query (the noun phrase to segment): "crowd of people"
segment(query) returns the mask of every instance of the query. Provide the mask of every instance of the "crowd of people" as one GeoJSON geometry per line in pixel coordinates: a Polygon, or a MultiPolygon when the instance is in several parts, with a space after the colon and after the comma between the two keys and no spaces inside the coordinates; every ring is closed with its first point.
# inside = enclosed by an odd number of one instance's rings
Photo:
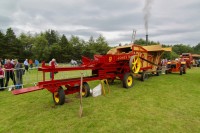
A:
{"type": "MultiPolygon", "coordinates": [[[[33,67],[33,61],[30,59],[24,59],[26,60],[22,63],[15,59],[9,60],[11,59],[6,59],[4,60],[0,58],[0,90],[3,90],[8,87],[9,82],[10,78],[12,80],[15,87],[13,88],[18,89],[22,88],[23,82],[23,75],[25,74],[25,70],[27,73],[29,69],[29,66],[31,70],[33,67]],[[5,81],[5,85],[4,83],[5,81]]],[[[36,68],[37,67],[39,66],[39,61],[37,60],[36,59],[34,63],[36,68]]]]}

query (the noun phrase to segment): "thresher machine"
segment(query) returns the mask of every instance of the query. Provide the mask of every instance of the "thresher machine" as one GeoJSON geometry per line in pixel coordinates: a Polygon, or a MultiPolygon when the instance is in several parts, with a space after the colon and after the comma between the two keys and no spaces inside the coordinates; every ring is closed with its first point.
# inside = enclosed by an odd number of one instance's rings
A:
{"type": "MultiPolygon", "coordinates": [[[[150,72],[158,72],[158,64],[156,64],[160,59],[161,53],[165,51],[160,45],[158,46],[160,50],[159,53],[159,57],[156,53],[156,56],[150,54],[151,51],[149,51],[143,47],[135,44],[131,44],[131,45],[119,47],[112,49],[105,55],[94,55],[94,59],[90,59],[86,57],[82,57],[82,63],[80,66],[72,67],[58,67],[54,65],[48,66],[43,63],[41,67],[37,69],[43,73],[43,81],[38,82],[36,86],[12,91],[15,95],[44,89],[45,88],[53,94],[53,99],[56,105],[60,105],[64,104],[65,100],[65,95],[72,94],[80,91],[81,81],[80,83],[80,78],[76,78],[64,79],[58,80],[54,79],[54,72],[72,71],[81,70],[91,70],[92,72],[91,76],[83,77],[83,91],[81,95],[84,97],[88,97],[90,93],[90,88],[87,82],[95,80],[102,80],[107,79],[109,83],[113,83],[115,79],[121,80],[124,88],[131,88],[133,85],[133,75],[138,73],[142,73],[143,80],[145,77],[145,73],[149,70],[153,70],[150,72]],[[52,73],[52,80],[45,80],[45,74],[50,72],[52,73]],[[152,69],[156,66],[155,70],[152,69]]],[[[154,51],[152,54],[155,54],[154,51]]]]}

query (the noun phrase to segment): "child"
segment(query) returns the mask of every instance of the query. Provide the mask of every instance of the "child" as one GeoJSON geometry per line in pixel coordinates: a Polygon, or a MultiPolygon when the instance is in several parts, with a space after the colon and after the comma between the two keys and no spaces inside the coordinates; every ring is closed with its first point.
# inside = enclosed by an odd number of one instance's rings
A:
{"type": "Polygon", "coordinates": [[[2,65],[0,61],[0,90],[4,90],[3,86],[4,88],[4,70],[2,69],[2,65]]]}

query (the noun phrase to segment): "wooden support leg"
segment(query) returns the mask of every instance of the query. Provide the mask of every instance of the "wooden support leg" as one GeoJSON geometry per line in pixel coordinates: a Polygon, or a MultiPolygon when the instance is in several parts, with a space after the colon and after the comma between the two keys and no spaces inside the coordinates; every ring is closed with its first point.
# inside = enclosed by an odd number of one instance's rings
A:
{"type": "Polygon", "coordinates": [[[105,97],[106,92],[104,84],[106,83],[107,88],[108,92],[109,93],[110,93],[110,89],[107,79],[102,79],[104,80],[101,80],[102,89],[102,93],[105,97]]]}

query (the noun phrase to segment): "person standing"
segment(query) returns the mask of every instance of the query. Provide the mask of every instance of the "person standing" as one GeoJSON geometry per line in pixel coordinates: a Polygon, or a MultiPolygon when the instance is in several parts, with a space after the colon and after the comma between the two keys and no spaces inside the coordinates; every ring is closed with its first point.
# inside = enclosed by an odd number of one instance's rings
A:
{"type": "Polygon", "coordinates": [[[0,90],[4,90],[3,86],[4,88],[4,76],[5,78],[4,74],[4,70],[3,70],[1,62],[0,63],[0,90]]]}
{"type": "Polygon", "coordinates": [[[13,61],[15,62],[14,63],[15,67],[14,67],[16,71],[15,75],[16,73],[16,89],[18,89],[22,88],[23,81],[22,83],[22,77],[24,73],[24,71],[21,63],[19,63],[17,59],[13,61]]]}
{"type": "MultiPolygon", "coordinates": [[[[58,65],[55,59],[54,58],[49,62],[49,66],[58,66],[58,65]]],[[[50,79],[52,79],[52,72],[50,72],[50,79]]],[[[59,72],[54,72],[54,74],[58,73],[59,72]]]]}
{"type": "Polygon", "coordinates": [[[11,78],[15,86],[16,84],[14,72],[13,68],[14,70],[14,65],[12,64],[11,63],[10,59],[7,59],[7,61],[5,65],[4,66],[6,73],[5,72],[6,76],[6,80],[5,87],[9,86],[8,85],[9,79],[11,78]]]}
{"type": "Polygon", "coordinates": [[[24,66],[26,71],[28,72],[28,68],[29,62],[28,64],[28,60],[27,58],[24,62],[24,66]]]}
{"type": "Polygon", "coordinates": [[[33,62],[32,59],[29,59],[30,68],[31,70],[33,66],[33,62]]]}
{"type": "Polygon", "coordinates": [[[39,66],[39,62],[36,58],[35,60],[34,64],[35,62],[35,67],[38,68],[39,66]]]}

